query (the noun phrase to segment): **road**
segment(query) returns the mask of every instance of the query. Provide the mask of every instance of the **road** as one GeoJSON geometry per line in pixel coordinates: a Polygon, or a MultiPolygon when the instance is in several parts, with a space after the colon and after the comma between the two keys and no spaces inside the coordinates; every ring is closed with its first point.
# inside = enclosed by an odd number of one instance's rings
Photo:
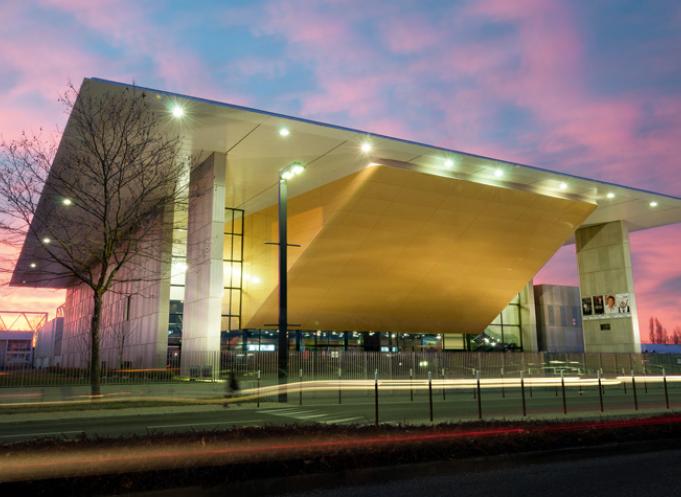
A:
{"type": "MultiPolygon", "coordinates": [[[[0,414],[0,443],[50,436],[64,437],[137,435],[146,433],[228,429],[237,426],[259,426],[271,424],[310,423],[339,424],[374,424],[375,417],[373,393],[344,393],[341,405],[336,395],[305,392],[301,406],[297,394],[290,395],[288,405],[265,400],[258,408],[253,401],[225,409],[219,404],[65,411],[49,410],[27,414],[0,414]]],[[[527,414],[530,419],[564,419],[568,417],[601,416],[597,389],[569,389],[566,393],[567,415],[563,414],[562,392],[558,389],[537,389],[526,395],[527,414]]],[[[379,392],[379,422],[384,423],[430,423],[430,408],[427,392],[416,392],[411,402],[409,392],[386,392],[379,392]]],[[[433,391],[433,422],[478,420],[478,402],[472,391],[447,392],[444,400],[440,389],[433,391]]],[[[522,419],[522,401],[518,391],[483,391],[481,405],[483,419],[522,419]]],[[[634,412],[632,392],[614,387],[606,391],[604,402],[606,414],[628,414],[634,412]]],[[[649,388],[647,393],[642,389],[637,396],[640,412],[665,412],[664,395],[660,389],[649,388]]]]}
{"type": "MultiPolygon", "coordinates": [[[[523,457],[521,461],[479,460],[474,467],[457,461],[430,465],[404,466],[388,469],[345,474],[340,478],[331,479],[332,483],[308,490],[263,494],[284,497],[344,497],[350,495],[354,497],[486,497],[497,495],[508,497],[611,497],[671,496],[681,494],[681,480],[678,476],[678,468],[681,463],[681,449],[643,453],[574,458],[565,457],[548,462],[539,462],[546,456],[539,456],[532,462],[523,457]]],[[[217,489],[197,490],[190,495],[205,496],[218,495],[217,489]]],[[[160,493],[153,495],[181,495],[172,492],[160,493]]]]}

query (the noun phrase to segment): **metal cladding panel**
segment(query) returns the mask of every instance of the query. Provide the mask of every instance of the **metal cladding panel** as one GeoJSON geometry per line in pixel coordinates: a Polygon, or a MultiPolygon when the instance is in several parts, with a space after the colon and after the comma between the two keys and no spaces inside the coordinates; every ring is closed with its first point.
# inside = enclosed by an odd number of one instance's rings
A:
{"type": "MultiPolygon", "coordinates": [[[[479,332],[489,323],[535,274],[594,209],[594,204],[430,175],[394,167],[374,166],[291,199],[289,203],[289,242],[302,244],[301,248],[289,248],[289,321],[301,325],[303,329],[361,330],[408,332],[479,332]]],[[[276,247],[264,242],[276,240],[276,206],[246,216],[244,327],[257,327],[278,322],[276,247]]]]}

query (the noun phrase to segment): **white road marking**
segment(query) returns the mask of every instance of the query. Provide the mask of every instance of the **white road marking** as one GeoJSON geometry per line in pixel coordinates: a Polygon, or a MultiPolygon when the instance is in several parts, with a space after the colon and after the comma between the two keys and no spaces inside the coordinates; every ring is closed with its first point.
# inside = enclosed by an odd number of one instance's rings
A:
{"type": "Polygon", "coordinates": [[[323,423],[328,424],[341,424],[345,423],[362,419],[362,417],[348,417],[350,418],[332,419],[328,420],[324,420],[323,423]]]}
{"type": "Polygon", "coordinates": [[[293,416],[297,419],[303,419],[301,420],[307,419],[311,419],[323,417],[327,417],[329,415],[327,414],[314,414],[310,415],[303,415],[293,416]]]}
{"type": "Polygon", "coordinates": [[[279,409],[258,410],[257,413],[274,414],[294,411],[298,408],[277,408],[279,409]]]}

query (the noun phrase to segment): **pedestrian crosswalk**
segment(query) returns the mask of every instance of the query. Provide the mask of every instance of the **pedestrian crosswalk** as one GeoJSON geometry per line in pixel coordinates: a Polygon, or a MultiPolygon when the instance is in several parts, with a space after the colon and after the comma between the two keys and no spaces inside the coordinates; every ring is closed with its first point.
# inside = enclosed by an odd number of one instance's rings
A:
{"type": "Polygon", "coordinates": [[[355,416],[349,417],[345,416],[341,417],[337,414],[332,414],[320,410],[291,407],[278,408],[264,409],[256,411],[257,413],[272,416],[289,418],[293,420],[314,422],[328,424],[346,424],[357,423],[364,419],[362,416],[355,416]]]}

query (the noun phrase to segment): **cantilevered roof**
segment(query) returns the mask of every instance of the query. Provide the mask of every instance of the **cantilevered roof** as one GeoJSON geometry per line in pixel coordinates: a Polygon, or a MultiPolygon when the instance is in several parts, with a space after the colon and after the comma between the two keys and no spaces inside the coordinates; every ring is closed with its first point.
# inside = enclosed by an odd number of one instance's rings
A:
{"type": "MultiPolygon", "coordinates": [[[[288,269],[289,317],[304,329],[361,330],[403,332],[481,332],[545,263],[595,207],[593,203],[557,198],[521,190],[499,188],[385,165],[370,167],[295,197],[289,201],[289,240],[301,246],[289,250],[291,260],[288,269]]],[[[276,249],[267,244],[277,226],[277,207],[273,206],[245,216],[244,281],[242,323],[249,329],[276,322],[279,309],[276,249]]]]}
{"type": "MultiPolygon", "coordinates": [[[[280,169],[294,161],[300,161],[307,165],[307,171],[290,183],[289,194],[293,197],[377,164],[504,189],[528,192],[554,198],[594,204],[594,211],[579,225],[584,226],[623,219],[631,231],[681,222],[681,198],[557,172],[377,134],[229,104],[152,89],[144,89],[154,96],[160,119],[164,119],[170,132],[182,134],[187,154],[198,156],[216,151],[227,153],[226,206],[245,209],[247,213],[260,211],[276,203],[276,186],[280,169]],[[171,110],[174,105],[182,105],[186,114],[180,119],[172,118],[171,110]],[[361,150],[364,143],[370,144],[371,151],[361,150]],[[289,131],[286,137],[279,133],[284,127],[289,131]]],[[[29,265],[41,248],[34,240],[26,240],[10,283],[17,285],[40,286],[67,286],[69,282],[58,280],[46,282],[32,276],[29,265]]],[[[85,79],[81,87],[81,94],[118,93],[129,85],[95,78],[85,79]]],[[[67,136],[70,132],[68,124],[64,132],[67,136]]],[[[564,242],[572,241],[569,235],[564,242]]]]}

